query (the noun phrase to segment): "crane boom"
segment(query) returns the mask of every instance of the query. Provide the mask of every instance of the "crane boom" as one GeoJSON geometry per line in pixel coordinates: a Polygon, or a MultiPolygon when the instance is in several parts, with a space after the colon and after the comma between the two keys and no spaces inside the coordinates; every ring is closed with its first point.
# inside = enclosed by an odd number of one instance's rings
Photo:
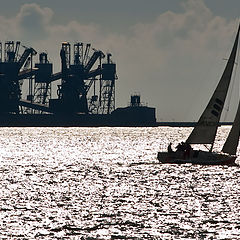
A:
{"type": "Polygon", "coordinates": [[[26,48],[23,53],[18,62],[19,64],[19,69],[22,68],[22,67],[28,58],[31,54],[34,55],[36,55],[37,52],[32,48],[26,48]]]}
{"type": "Polygon", "coordinates": [[[102,51],[95,51],[92,56],[89,60],[84,69],[86,73],[88,73],[97,60],[97,59],[101,57],[102,58],[104,57],[104,53],[103,55],[102,51]]]}

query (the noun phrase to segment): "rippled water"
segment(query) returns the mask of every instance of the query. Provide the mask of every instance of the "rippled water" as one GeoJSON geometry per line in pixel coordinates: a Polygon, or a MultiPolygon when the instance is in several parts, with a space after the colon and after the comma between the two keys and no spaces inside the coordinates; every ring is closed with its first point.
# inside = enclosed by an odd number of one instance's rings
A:
{"type": "MultiPolygon", "coordinates": [[[[162,165],[156,159],[157,150],[165,149],[170,140],[175,146],[180,141],[185,140],[192,128],[177,128],[160,127],[156,128],[0,128],[0,239],[174,239],[240,239],[240,168],[224,166],[162,165]]],[[[221,127],[215,148],[220,149],[229,127],[221,127]]]]}

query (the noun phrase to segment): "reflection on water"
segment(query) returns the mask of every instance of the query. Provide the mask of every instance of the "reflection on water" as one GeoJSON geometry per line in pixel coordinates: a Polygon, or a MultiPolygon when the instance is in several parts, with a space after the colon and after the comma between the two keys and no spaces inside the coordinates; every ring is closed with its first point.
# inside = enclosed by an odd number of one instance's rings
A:
{"type": "MultiPolygon", "coordinates": [[[[239,239],[240,233],[240,188],[239,184],[240,174],[240,167],[216,166],[171,165],[159,165],[156,159],[157,150],[165,149],[170,141],[176,146],[179,141],[185,140],[191,129],[187,128],[177,128],[160,127],[156,128],[2,128],[0,134],[0,180],[1,184],[0,195],[0,238],[16,239],[20,238],[35,239],[163,239],[239,239]]],[[[221,127],[217,139],[216,148],[221,149],[229,127],[221,127]]]]}

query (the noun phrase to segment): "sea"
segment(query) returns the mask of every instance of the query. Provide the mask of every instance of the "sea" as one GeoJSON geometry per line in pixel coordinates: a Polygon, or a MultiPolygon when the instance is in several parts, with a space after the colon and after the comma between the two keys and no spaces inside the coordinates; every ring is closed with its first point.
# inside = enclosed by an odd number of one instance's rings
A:
{"type": "MultiPolygon", "coordinates": [[[[160,164],[157,159],[157,152],[166,150],[171,141],[174,148],[180,142],[185,140],[193,128],[175,127],[157,127],[113,128],[109,127],[87,128],[44,128],[0,128],[0,239],[78,239],[82,240],[111,239],[240,239],[240,166],[203,166],[187,164],[180,165],[172,164],[160,164]]],[[[214,150],[220,151],[229,130],[229,126],[224,126],[219,129],[214,150]]],[[[240,147],[237,152],[240,156],[240,147]]]]}

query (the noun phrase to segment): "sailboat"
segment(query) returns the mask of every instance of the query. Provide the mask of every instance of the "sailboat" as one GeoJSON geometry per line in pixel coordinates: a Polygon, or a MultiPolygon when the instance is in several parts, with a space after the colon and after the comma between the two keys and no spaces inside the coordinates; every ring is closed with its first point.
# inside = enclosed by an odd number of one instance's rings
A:
{"type": "Polygon", "coordinates": [[[240,100],[232,127],[226,140],[221,152],[213,152],[213,147],[216,136],[219,123],[229,87],[231,81],[233,69],[234,68],[237,52],[239,39],[240,23],[230,56],[228,60],[222,76],[210,100],[194,128],[185,143],[180,144],[177,151],[172,151],[170,146],[167,152],[158,152],[157,159],[162,163],[170,163],[179,164],[188,163],[204,165],[235,165],[236,155],[239,140],[240,130],[240,100]],[[206,145],[210,143],[210,147],[208,151],[198,150],[193,150],[190,144],[202,144],[206,145]]]}

